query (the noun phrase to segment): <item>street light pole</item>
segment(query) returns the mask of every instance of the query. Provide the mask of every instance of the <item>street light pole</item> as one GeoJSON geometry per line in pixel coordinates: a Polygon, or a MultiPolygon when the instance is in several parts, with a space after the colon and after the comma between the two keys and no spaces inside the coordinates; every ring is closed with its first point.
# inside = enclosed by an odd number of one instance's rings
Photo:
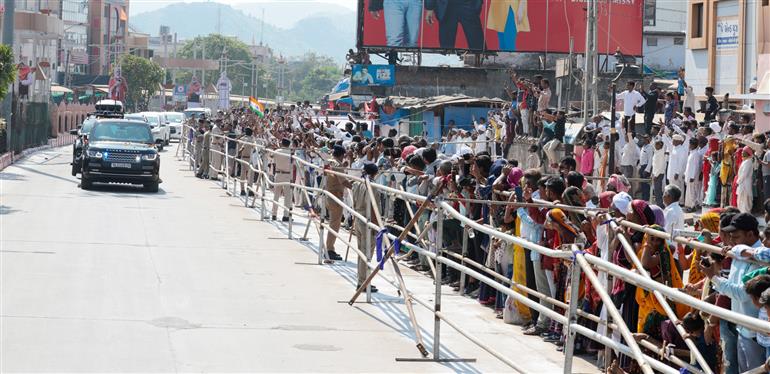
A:
{"type": "MultiPolygon", "coordinates": [[[[3,44],[11,47],[12,51],[14,44],[14,24],[15,4],[15,0],[5,0],[5,11],[3,15],[3,44]]],[[[2,102],[2,112],[6,125],[6,150],[11,152],[11,136],[12,102],[13,90],[10,90],[2,102]]]]}
{"type": "Polygon", "coordinates": [[[610,138],[609,161],[609,170],[608,175],[613,175],[615,168],[615,135],[617,132],[615,125],[616,117],[616,108],[615,104],[616,100],[617,88],[615,80],[613,80],[611,84],[612,93],[611,108],[610,138]]]}

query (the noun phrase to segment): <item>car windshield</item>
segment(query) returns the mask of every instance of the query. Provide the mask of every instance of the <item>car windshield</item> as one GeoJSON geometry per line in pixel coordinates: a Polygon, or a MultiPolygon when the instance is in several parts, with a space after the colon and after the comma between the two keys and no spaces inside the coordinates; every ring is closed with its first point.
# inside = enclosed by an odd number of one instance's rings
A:
{"type": "Polygon", "coordinates": [[[188,111],[184,111],[183,113],[185,117],[185,119],[193,118],[197,118],[201,116],[200,115],[205,113],[204,111],[196,110],[192,110],[188,111]]]}
{"type": "Polygon", "coordinates": [[[170,112],[165,114],[167,115],[166,116],[170,123],[171,122],[182,122],[184,119],[184,117],[182,113],[170,112]]]}
{"type": "Polygon", "coordinates": [[[153,127],[158,125],[160,121],[159,118],[159,116],[155,115],[145,115],[145,117],[147,121],[153,127]]]}
{"type": "Polygon", "coordinates": [[[81,134],[89,134],[91,131],[93,127],[96,122],[96,120],[92,119],[86,119],[83,123],[81,129],[81,134]]]}
{"type": "Polygon", "coordinates": [[[91,142],[106,141],[127,142],[144,143],[149,144],[153,143],[153,136],[147,124],[135,122],[99,122],[94,127],[90,135],[91,142]]]}

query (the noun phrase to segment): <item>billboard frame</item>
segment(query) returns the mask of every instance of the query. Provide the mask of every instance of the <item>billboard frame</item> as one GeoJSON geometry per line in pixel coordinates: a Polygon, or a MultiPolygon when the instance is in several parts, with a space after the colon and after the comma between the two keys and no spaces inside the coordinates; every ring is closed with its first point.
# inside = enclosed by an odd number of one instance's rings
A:
{"type": "MultiPolygon", "coordinates": [[[[457,48],[448,49],[442,48],[402,47],[376,46],[367,46],[363,44],[364,28],[364,20],[366,11],[365,6],[365,0],[357,0],[357,19],[356,42],[356,48],[360,51],[364,51],[368,53],[385,53],[393,51],[401,53],[426,53],[448,55],[453,55],[471,54],[479,56],[496,56],[500,53],[519,53],[550,54],[570,54],[570,51],[535,51],[519,50],[513,51],[477,50],[457,48]]],[[[624,55],[644,59],[644,19],[642,19],[641,36],[639,43],[639,51],[642,53],[638,55],[623,52],[624,55]]],[[[647,1],[643,0],[639,2],[641,3],[642,18],[644,17],[644,5],[647,1]]],[[[606,55],[611,55],[609,49],[606,53],[602,53],[596,52],[597,56],[606,55]]],[[[584,56],[585,52],[579,53],[573,51],[573,54],[584,56]]],[[[599,36],[597,31],[597,42],[599,36]]]]}

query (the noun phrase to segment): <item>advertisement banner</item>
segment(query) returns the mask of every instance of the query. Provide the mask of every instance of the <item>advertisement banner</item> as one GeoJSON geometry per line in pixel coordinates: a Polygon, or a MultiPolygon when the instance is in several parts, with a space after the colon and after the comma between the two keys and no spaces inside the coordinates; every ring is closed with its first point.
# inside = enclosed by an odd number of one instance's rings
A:
{"type": "Polygon", "coordinates": [[[352,86],[386,86],[390,87],[395,85],[395,67],[392,65],[365,65],[357,64],[352,66],[351,82],[352,86]]]}
{"type": "MultiPolygon", "coordinates": [[[[508,51],[569,53],[570,38],[574,39],[574,52],[583,54],[585,47],[586,21],[586,10],[587,4],[585,0],[359,0],[359,6],[363,7],[362,33],[360,43],[364,48],[385,49],[441,51],[468,50],[476,52],[489,52],[508,51]]],[[[606,0],[598,2],[598,53],[614,53],[619,47],[625,55],[641,56],[644,15],[644,0],[606,0]]]]}
{"type": "Polygon", "coordinates": [[[173,96],[172,98],[174,102],[185,102],[186,100],[187,94],[187,90],[185,85],[176,85],[173,92],[173,96]]]}

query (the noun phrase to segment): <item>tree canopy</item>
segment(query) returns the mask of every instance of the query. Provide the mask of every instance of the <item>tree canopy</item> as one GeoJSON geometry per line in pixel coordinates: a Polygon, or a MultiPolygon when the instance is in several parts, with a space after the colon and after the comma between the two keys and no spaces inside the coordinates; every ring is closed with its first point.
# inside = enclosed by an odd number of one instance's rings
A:
{"type": "Polygon", "coordinates": [[[163,69],[156,63],[145,58],[132,55],[124,55],[120,62],[122,72],[122,76],[126,79],[128,88],[126,94],[127,104],[131,105],[135,110],[142,110],[146,108],[151,97],[159,89],[159,85],[163,82],[163,69]]]}
{"type": "MultiPolygon", "coordinates": [[[[320,99],[326,93],[341,79],[342,71],[330,57],[309,53],[301,57],[286,60],[275,57],[260,62],[255,61],[248,46],[240,40],[216,34],[197,37],[185,43],[179,53],[182,58],[202,58],[214,60],[220,60],[226,50],[227,73],[232,85],[232,94],[248,96],[254,94],[260,97],[274,98],[281,96],[288,101],[308,100],[313,101],[320,99]],[[251,86],[252,70],[252,62],[254,62],[256,87],[251,86]]],[[[217,82],[220,75],[218,71],[206,71],[205,77],[200,77],[200,72],[196,73],[206,87],[217,82]]],[[[179,71],[176,76],[178,84],[189,84],[193,73],[189,71],[179,71]]]]}
{"type": "Polygon", "coordinates": [[[4,45],[0,45],[0,100],[2,100],[7,94],[11,83],[15,80],[16,74],[16,68],[14,61],[13,51],[11,47],[3,44],[4,45]]]}

